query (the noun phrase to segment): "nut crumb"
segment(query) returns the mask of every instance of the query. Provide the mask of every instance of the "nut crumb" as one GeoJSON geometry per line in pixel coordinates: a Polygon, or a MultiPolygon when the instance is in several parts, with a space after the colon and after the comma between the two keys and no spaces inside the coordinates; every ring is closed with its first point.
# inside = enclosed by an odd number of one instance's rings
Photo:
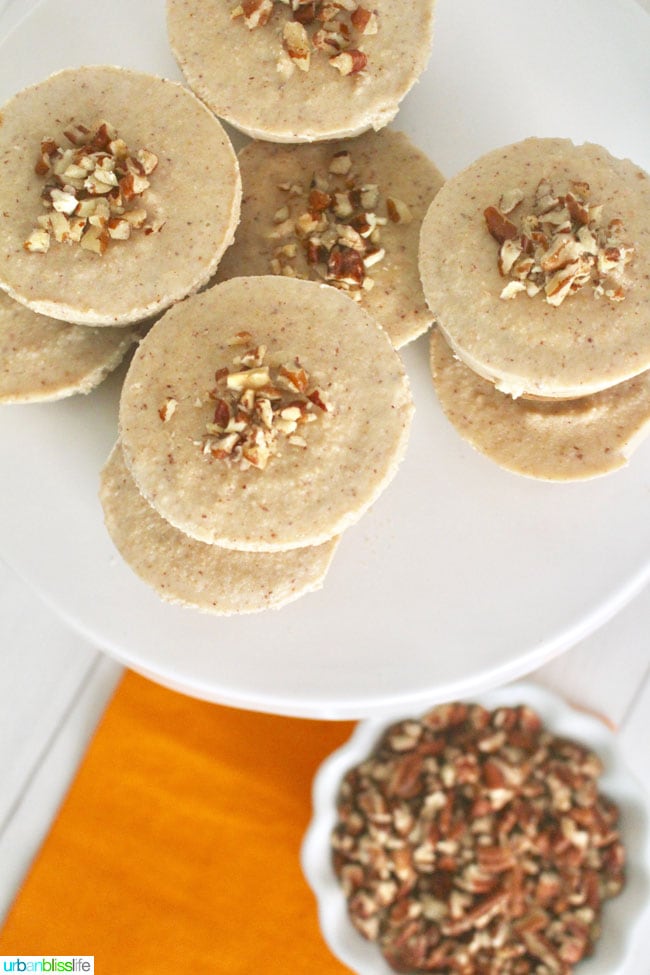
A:
{"type": "Polygon", "coordinates": [[[571,183],[571,190],[562,195],[557,195],[548,180],[541,180],[536,188],[533,210],[522,216],[519,227],[507,216],[519,207],[525,196],[518,187],[508,191],[501,196],[499,207],[490,206],[484,212],[487,229],[500,246],[497,259],[500,274],[511,279],[500,292],[501,299],[512,300],[523,291],[531,298],[542,292],[546,302],[556,307],[589,284],[596,298],[604,297],[615,302],[625,300],[625,271],[634,254],[634,246],[624,242],[625,231],[621,221],[616,218],[603,225],[603,206],[590,204],[586,199],[589,192],[588,182],[576,180],[571,183]]]}
{"type": "Polygon", "coordinates": [[[311,57],[311,46],[307,32],[304,26],[299,21],[288,21],[284,24],[283,31],[283,44],[288,55],[300,70],[305,72],[309,70],[311,57]]]}
{"type": "Polygon", "coordinates": [[[368,56],[356,45],[364,37],[376,35],[379,29],[379,18],[377,12],[362,6],[355,0],[337,0],[333,3],[326,0],[245,0],[231,8],[230,15],[232,21],[241,20],[249,30],[263,27],[269,23],[277,6],[288,7],[291,19],[285,21],[281,31],[282,47],[276,66],[279,73],[287,80],[291,78],[296,67],[305,73],[310,69],[312,53],[323,52],[328,56],[330,64],[343,76],[354,76],[364,71],[368,63],[368,56]]]}
{"type": "Polygon", "coordinates": [[[397,223],[408,223],[412,222],[413,218],[412,212],[406,203],[396,198],[388,197],[386,203],[388,216],[391,221],[397,223]]]}
{"type": "Polygon", "coordinates": [[[272,215],[272,225],[267,234],[269,240],[284,241],[275,247],[269,261],[269,271],[275,275],[298,276],[296,258],[303,253],[312,279],[320,279],[344,291],[357,301],[374,286],[375,280],[367,275],[371,268],[380,266],[387,256],[382,240],[382,228],[389,223],[407,225],[413,221],[413,214],[405,202],[394,197],[387,197],[384,204],[380,187],[373,183],[362,183],[353,171],[353,158],[347,148],[334,153],[329,161],[326,174],[315,172],[307,190],[288,182],[280,183],[279,190],[290,194],[291,202],[283,205],[272,215]],[[305,209],[296,211],[293,200],[305,209]],[[385,216],[380,214],[385,205],[385,216]]]}
{"type": "Polygon", "coordinates": [[[176,411],[177,404],[177,400],[173,398],[168,398],[158,410],[160,418],[163,422],[168,422],[176,411]]]}
{"type": "Polygon", "coordinates": [[[91,128],[79,123],[67,128],[64,135],[73,148],[65,148],[48,136],[41,141],[39,157],[34,168],[36,173],[46,181],[41,197],[46,212],[37,218],[38,226],[23,243],[24,249],[31,253],[47,253],[52,239],[58,243],[77,244],[83,249],[103,256],[111,241],[124,241],[130,238],[132,230],[141,230],[146,234],[159,231],[165,222],[158,219],[146,226],[147,213],[139,204],[143,193],[150,187],[149,177],[158,166],[158,157],[148,149],[140,148],[133,155],[110,123],[101,121],[91,128]]]}
{"type": "MultiPolygon", "coordinates": [[[[297,431],[317,420],[320,412],[331,412],[331,407],[323,398],[319,390],[312,387],[311,379],[296,357],[294,362],[275,365],[265,362],[267,349],[264,345],[254,344],[233,360],[236,371],[224,366],[215,371],[216,387],[210,391],[208,399],[213,405],[214,411],[211,419],[206,425],[203,439],[198,443],[204,456],[237,465],[243,470],[253,467],[263,471],[272,457],[279,452],[283,437],[293,447],[308,448],[307,440],[297,431]]],[[[255,341],[249,331],[239,331],[226,343],[229,347],[255,341]]]]}

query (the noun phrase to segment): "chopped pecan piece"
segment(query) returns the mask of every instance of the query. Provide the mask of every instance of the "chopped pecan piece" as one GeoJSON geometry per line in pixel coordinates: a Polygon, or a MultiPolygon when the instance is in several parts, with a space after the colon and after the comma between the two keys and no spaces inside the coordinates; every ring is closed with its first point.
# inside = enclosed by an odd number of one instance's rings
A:
{"type": "Polygon", "coordinates": [[[366,68],[368,61],[367,55],[359,49],[350,49],[330,58],[329,63],[339,71],[341,75],[345,76],[359,73],[366,68]]]}
{"type": "Polygon", "coordinates": [[[484,212],[484,216],[490,233],[498,243],[502,244],[507,240],[512,239],[518,235],[518,231],[516,225],[506,217],[495,206],[489,206],[484,212]]]}
{"type": "Polygon", "coordinates": [[[533,297],[541,292],[549,304],[559,306],[568,297],[591,283],[595,297],[605,296],[612,302],[624,300],[625,269],[634,255],[634,246],[623,242],[625,233],[622,222],[616,217],[605,227],[603,223],[603,206],[590,204],[584,197],[589,193],[589,186],[585,181],[573,180],[570,191],[557,195],[552,185],[543,178],[536,187],[533,211],[522,216],[520,228],[504,214],[515,210],[523,201],[523,192],[517,188],[502,194],[499,209],[491,205],[483,212],[489,232],[500,245],[497,260],[500,274],[511,279],[501,291],[500,298],[513,299],[522,291],[533,297]]]}
{"type": "Polygon", "coordinates": [[[295,64],[303,71],[308,71],[310,66],[311,50],[311,46],[307,32],[303,24],[296,21],[289,21],[285,23],[283,30],[283,41],[286,52],[295,64]]]}
{"type": "Polygon", "coordinates": [[[269,20],[274,8],[273,0],[242,0],[241,6],[243,17],[247,27],[252,30],[257,27],[265,26],[269,20]]]}

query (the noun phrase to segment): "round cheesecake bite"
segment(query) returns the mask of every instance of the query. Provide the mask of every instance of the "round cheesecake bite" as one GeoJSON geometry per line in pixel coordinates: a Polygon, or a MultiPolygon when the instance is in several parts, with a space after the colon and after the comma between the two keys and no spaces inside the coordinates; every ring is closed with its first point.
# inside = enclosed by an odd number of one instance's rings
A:
{"type": "Polygon", "coordinates": [[[417,266],[420,229],[423,217],[444,180],[437,168],[404,134],[387,128],[379,133],[369,132],[351,140],[287,146],[258,141],[249,143],[239,154],[243,191],[241,218],[234,243],[225,253],[215,276],[218,281],[239,275],[276,274],[327,282],[357,300],[384,327],[396,348],[420,336],[430,325],[433,317],[424,299],[417,266]]]}
{"type": "Polygon", "coordinates": [[[516,400],[501,392],[455,357],[441,333],[435,328],[431,335],[431,368],[435,389],[445,414],[460,434],[478,450],[506,469],[530,477],[554,481],[582,480],[610,473],[626,465],[631,454],[650,430],[650,371],[597,393],[577,399],[557,401],[520,398],[516,400]]]}
{"type": "Polygon", "coordinates": [[[57,400],[78,393],[88,393],[98,385],[120,364],[127,352],[138,340],[141,334],[141,327],[97,328],[69,324],[39,315],[0,292],[0,403],[19,403],[57,400]]]}
{"type": "Polygon", "coordinates": [[[231,241],[239,214],[241,187],[236,157],[220,123],[190,91],[175,82],[118,67],[88,67],[64,70],[14,96],[2,109],[0,152],[3,176],[0,186],[0,286],[14,298],[39,313],[69,322],[91,325],[124,325],[149,317],[204,285],[214,272],[221,254],[231,241]]]}
{"type": "Polygon", "coordinates": [[[421,228],[420,271],[427,302],[454,351],[468,366],[512,396],[527,395],[561,399],[589,395],[621,382],[650,369],[650,222],[650,180],[645,172],[628,160],[617,159],[596,144],[575,145],[568,140],[532,138],[487,154],[445,184],[435,198],[421,228]]]}
{"type": "Polygon", "coordinates": [[[432,42],[434,0],[414,0],[406,6],[399,0],[378,0],[367,6],[355,0],[333,3],[316,0],[218,0],[167,0],[167,19],[170,44],[181,69],[190,86],[216,114],[250,136],[277,142],[306,142],[352,136],[371,128],[380,129],[394,118],[400,102],[424,70],[432,42]]]}
{"type": "Polygon", "coordinates": [[[236,552],[195,540],[174,528],[156,513],[140,494],[124,462],[121,449],[118,443],[114,448],[102,472],[100,494],[107,528],[116,546],[129,566],[166,601],[221,615],[256,612],[270,608],[278,608],[306,593],[321,587],[338,543],[336,538],[321,545],[274,553],[236,552]]]}
{"type": "Polygon", "coordinates": [[[268,276],[231,279],[174,307],[152,328],[134,356],[122,390],[119,425],[125,460],[141,493],[167,521],[196,539],[241,550],[277,551],[325,542],[358,520],[394,476],[406,446],[413,406],[405,371],[385,332],[361,308],[333,288],[304,281],[268,276]]]}

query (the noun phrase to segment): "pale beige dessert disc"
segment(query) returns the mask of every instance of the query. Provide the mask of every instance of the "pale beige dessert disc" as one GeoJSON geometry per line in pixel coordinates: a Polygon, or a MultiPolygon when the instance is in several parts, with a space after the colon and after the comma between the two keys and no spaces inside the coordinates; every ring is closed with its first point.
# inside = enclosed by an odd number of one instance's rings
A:
{"type": "Polygon", "coordinates": [[[275,551],[324,542],[358,520],[394,476],[406,446],[413,407],[406,373],[385,332],[363,310],[334,288],[305,281],[268,276],[231,279],[178,305],[165,314],[139,346],[124,383],[120,406],[120,432],[126,462],[141,492],[164,518],[196,539],[242,550],[275,551]],[[248,465],[234,447],[239,435],[223,433],[215,422],[222,402],[239,393],[226,387],[246,369],[235,361],[252,348],[263,347],[263,368],[272,370],[258,396],[281,389],[282,399],[264,407],[260,401],[247,411],[257,418],[253,426],[241,404],[230,406],[233,423],[244,417],[242,437],[259,436],[261,443],[253,450],[247,439],[246,454],[256,460],[265,450],[267,423],[276,434],[281,424],[290,424],[286,435],[278,433],[277,446],[264,467],[248,465]],[[305,394],[283,387],[278,370],[304,377],[305,394]],[[243,344],[234,344],[241,331],[251,333],[243,344]],[[271,416],[276,407],[290,412],[271,416]]]}
{"type": "Polygon", "coordinates": [[[65,70],[17,94],[1,109],[0,154],[3,178],[0,184],[0,287],[36,312],[66,321],[94,325],[123,325],[153,315],[208,282],[225,247],[231,242],[238,218],[241,193],[237,159],[222,126],[197,98],[180,84],[118,67],[85,67],[65,70]],[[52,238],[47,252],[28,252],[24,246],[46,211],[41,197],[48,177],[34,172],[41,158],[41,141],[47,137],[65,149],[74,147],[64,133],[79,124],[91,129],[103,119],[113,127],[132,155],[145,149],[157,156],[158,164],[147,180],[150,186],[126,205],[130,209],[145,209],[147,223],[124,240],[111,240],[103,256],[77,244],[52,238]]]}
{"type": "MultiPolygon", "coordinates": [[[[436,320],[456,353],[474,370],[514,396],[526,394],[558,398],[580,397],[619,383],[650,368],[650,178],[632,162],[614,158],[604,148],[589,144],[575,146],[569,140],[532,138],[487,154],[442,186],[424,220],[421,237],[420,270],[425,294],[436,320]],[[595,249],[594,262],[607,259],[607,247],[593,247],[597,236],[624,244],[626,264],[606,278],[599,291],[595,270],[587,271],[588,283],[556,305],[548,301],[559,281],[551,282],[531,298],[524,289],[531,280],[517,282],[498,271],[499,244],[488,229],[484,213],[490,206],[505,211],[512,202],[512,191],[521,190],[524,199],[506,216],[520,233],[525,219],[536,209],[535,196],[540,179],[550,183],[553,197],[572,195],[587,204],[589,223],[584,230],[579,219],[568,223],[580,228],[584,247],[595,249]],[[612,300],[606,292],[619,289],[624,300],[612,300]],[[611,221],[623,221],[617,234],[611,228],[611,221]],[[515,297],[500,297],[507,286],[515,297]]],[[[561,278],[578,265],[572,260],[561,270],[561,278]]],[[[549,252],[559,236],[547,233],[549,252]]],[[[551,215],[563,220],[560,206],[551,215]]],[[[590,261],[584,249],[580,261],[590,261]]],[[[551,267],[555,261],[548,257],[545,262],[551,267]]]]}
{"type": "Polygon", "coordinates": [[[216,279],[220,281],[234,276],[278,273],[327,282],[343,289],[379,321],[397,348],[421,335],[431,325],[432,317],[423,295],[417,268],[421,221],[444,179],[435,166],[403,133],[387,129],[379,133],[369,132],[354,139],[306,145],[282,146],[260,141],[249,143],[239,154],[243,191],[241,219],[233,245],[227,250],[219,266],[216,279]],[[346,256],[354,259],[353,274],[343,265],[337,269],[337,261],[346,256]],[[314,212],[314,205],[325,208],[314,212]],[[376,217],[381,222],[373,229],[376,217]]]}
{"type": "Polygon", "coordinates": [[[563,401],[515,400],[472,371],[454,355],[440,332],[435,328],[431,334],[431,367],[435,389],[445,414],[463,438],[478,450],[506,469],[529,477],[553,481],[581,480],[603,475],[625,466],[631,454],[650,430],[650,371],[622,383],[583,398],[563,401]]]}
{"type": "Polygon", "coordinates": [[[19,403],[57,400],[78,393],[88,393],[98,385],[120,364],[127,352],[138,340],[141,333],[139,327],[97,328],[66,323],[39,315],[0,292],[0,403],[19,403]]]}
{"type": "MultiPolygon", "coordinates": [[[[414,0],[406,5],[400,0],[377,0],[361,9],[375,15],[362,33],[354,25],[356,3],[341,5],[325,30],[319,20],[305,26],[308,40],[299,45],[309,57],[289,57],[288,48],[298,53],[296,41],[283,41],[285,30],[301,32],[289,4],[264,0],[240,4],[234,0],[167,0],[167,22],[170,43],[179,65],[190,86],[217,115],[254,138],[280,142],[306,142],[357,135],[370,128],[380,129],[395,117],[400,102],[422,73],[429,55],[433,33],[434,0],[414,0]],[[363,70],[344,75],[329,62],[340,53],[333,47],[342,30],[331,30],[339,23],[349,36],[348,50],[361,51],[368,60],[363,70]],[[251,10],[257,6],[264,8],[263,20],[270,12],[270,19],[262,26],[248,27],[245,15],[233,16],[237,9],[251,10]],[[328,50],[314,48],[314,40],[330,32],[328,50]]],[[[258,17],[252,11],[247,21],[253,25],[258,17]]],[[[316,3],[316,12],[332,5],[316,3]]]]}
{"type": "Polygon", "coordinates": [[[255,612],[270,608],[278,608],[306,593],[321,588],[338,542],[336,538],[321,545],[274,553],[237,552],[195,540],[174,528],[156,513],[140,494],[124,462],[121,449],[118,443],[113,450],[101,474],[100,499],[103,507],[106,525],[114,543],[129,566],[166,601],[222,615],[255,612]]]}

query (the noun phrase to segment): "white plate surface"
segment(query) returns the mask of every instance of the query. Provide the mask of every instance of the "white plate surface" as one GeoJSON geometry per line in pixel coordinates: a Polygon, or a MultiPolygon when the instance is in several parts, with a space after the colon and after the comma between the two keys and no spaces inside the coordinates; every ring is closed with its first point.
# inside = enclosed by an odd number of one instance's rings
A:
{"type": "MultiPolygon", "coordinates": [[[[616,801],[621,812],[621,835],[626,851],[626,885],[619,896],[605,902],[602,917],[602,933],[592,957],[581,962],[575,971],[582,975],[630,975],[627,963],[643,920],[647,923],[650,900],[650,827],[645,793],[624,764],[616,737],[598,720],[571,708],[559,697],[531,683],[511,685],[471,699],[489,708],[527,704],[541,716],[547,728],[556,734],[579,741],[597,753],[602,760],[604,770],[599,782],[600,792],[616,801]]],[[[348,742],[326,759],[315,777],[313,791],[313,817],[303,842],[301,853],[303,871],[316,897],[322,933],[332,952],[358,975],[393,975],[393,971],[382,957],[376,945],[363,939],[348,918],[345,898],[332,868],[330,837],[336,822],[336,799],[342,778],[349,769],[365,759],[372,750],[387,724],[394,720],[412,716],[413,712],[402,712],[388,720],[372,719],[359,724],[348,742]]]]}
{"type": "MultiPolygon", "coordinates": [[[[0,555],[76,628],[130,667],[176,689],[217,702],[306,717],[356,718],[476,692],[523,674],[588,634],[616,611],[650,579],[650,442],[642,444],[627,470],[584,484],[547,484],[516,477],[496,467],[465,444],[442,416],[428,375],[426,338],[403,351],[418,408],[407,458],[396,479],[370,513],[345,534],[323,590],[276,612],[224,620],[165,605],[122,564],[105,532],[97,496],[98,474],[115,438],[119,375],[91,395],[55,404],[0,408],[0,555]]],[[[650,85],[650,19],[633,0],[548,0],[543,9],[513,0],[438,0],[433,54],[426,74],[406,99],[396,121],[449,176],[487,150],[534,134],[594,141],[650,170],[650,129],[646,124],[650,85]]],[[[118,0],[82,8],[72,0],[46,0],[30,5],[11,1],[0,22],[0,101],[59,68],[87,63],[113,63],[179,78],[166,38],[163,0],[118,0]]]]}

